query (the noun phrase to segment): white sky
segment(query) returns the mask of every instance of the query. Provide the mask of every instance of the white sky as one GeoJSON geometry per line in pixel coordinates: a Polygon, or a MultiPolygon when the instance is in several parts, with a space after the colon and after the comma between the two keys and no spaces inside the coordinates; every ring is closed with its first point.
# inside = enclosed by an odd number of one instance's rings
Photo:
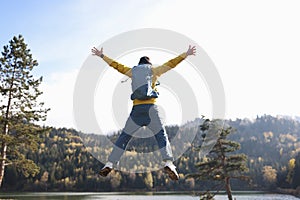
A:
{"type": "MultiPolygon", "coordinates": [[[[44,77],[43,89],[44,93],[43,99],[47,106],[51,108],[46,124],[58,127],[76,128],[73,121],[73,92],[76,76],[83,63],[90,53],[91,47],[99,45],[110,38],[123,32],[141,28],[159,28],[168,29],[183,34],[192,39],[203,48],[213,61],[219,72],[225,89],[226,101],[226,118],[251,118],[262,114],[300,116],[299,104],[300,100],[298,89],[300,82],[298,73],[300,65],[299,55],[300,51],[300,0],[254,0],[250,1],[234,0],[223,1],[179,0],[171,0],[155,1],[145,0],[115,1],[77,0],[39,2],[34,0],[24,1],[0,1],[1,7],[5,9],[1,14],[0,20],[2,27],[0,34],[0,44],[5,46],[14,35],[22,34],[39,63],[39,67],[33,72],[44,77]]],[[[113,123],[106,123],[105,129],[110,130],[122,128],[113,123]]],[[[165,110],[167,116],[174,116],[172,107],[165,110]]],[[[181,119],[169,117],[169,123],[174,123],[181,119]]],[[[156,63],[166,61],[157,59],[156,63]]]]}

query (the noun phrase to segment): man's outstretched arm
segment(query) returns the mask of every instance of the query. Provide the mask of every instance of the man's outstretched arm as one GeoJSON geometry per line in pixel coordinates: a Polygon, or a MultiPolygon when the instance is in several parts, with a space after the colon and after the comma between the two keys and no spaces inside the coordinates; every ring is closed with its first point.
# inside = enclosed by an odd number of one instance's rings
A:
{"type": "Polygon", "coordinates": [[[196,47],[194,46],[189,45],[189,47],[187,51],[172,59],[162,65],[155,68],[153,68],[153,73],[158,76],[159,76],[166,72],[175,67],[182,61],[187,57],[191,55],[195,55],[196,53],[196,47]]]}
{"type": "Polygon", "coordinates": [[[102,58],[107,64],[115,69],[121,73],[130,77],[131,77],[131,68],[128,67],[124,65],[119,63],[108,57],[103,54],[103,48],[102,46],[100,50],[96,49],[98,48],[93,47],[93,49],[91,50],[93,54],[92,55],[98,56],[102,58]]]}

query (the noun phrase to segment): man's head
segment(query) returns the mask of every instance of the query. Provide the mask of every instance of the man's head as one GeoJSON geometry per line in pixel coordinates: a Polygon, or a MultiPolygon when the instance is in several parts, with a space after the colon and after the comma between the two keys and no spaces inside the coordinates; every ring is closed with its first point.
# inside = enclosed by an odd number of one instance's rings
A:
{"type": "Polygon", "coordinates": [[[152,65],[152,63],[150,61],[149,57],[145,56],[144,56],[142,57],[141,57],[139,62],[138,65],[144,64],[148,64],[152,65]]]}

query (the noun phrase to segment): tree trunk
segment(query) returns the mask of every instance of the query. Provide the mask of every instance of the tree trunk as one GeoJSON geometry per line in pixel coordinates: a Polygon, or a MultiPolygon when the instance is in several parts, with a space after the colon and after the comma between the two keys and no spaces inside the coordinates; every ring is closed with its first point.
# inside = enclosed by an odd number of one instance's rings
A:
{"type": "MultiPolygon", "coordinates": [[[[1,156],[0,161],[1,159],[0,166],[0,186],[1,188],[2,184],[4,176],[5,169],[6,163],[6,157],[7,145],[5,141],[2,142],[1,151],[1,156]]],[[[7,135],[8,133],[8,126],[7,123],[4,127],[4,133],[2,134],[7,135]]]]}
{"type": "MultiPolygon", "coordinates": [[[[14,66],[13,70],[12,77],[9,90],[8,101],[6,109],[5,117],[4,122],[3,132],[4,136],[8,135],[9,127],[8,128],[9,120],[9,115],[12,99],[12,90],[14,83],[15,78],[16,66],[14,66]]],[[[6,163],[7,149],[7,144],[5,140],[2,143],[1,149],[0,174],[0,186],[1,188],[4,176],[4,175],[6,163]]]]}
{"type": "Polygon", "coordinates": [[[225,186],[227,194],[229,200],[232,200],[233,199],[231,191],[230,181],[230,177],[226,177],[225,180],[225,186]]]}

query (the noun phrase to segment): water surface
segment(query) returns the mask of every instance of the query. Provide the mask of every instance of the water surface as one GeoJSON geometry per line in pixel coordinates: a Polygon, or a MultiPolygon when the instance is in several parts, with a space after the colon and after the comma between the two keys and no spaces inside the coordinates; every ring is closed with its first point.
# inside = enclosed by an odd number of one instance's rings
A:
{"type": "MultiPolygon", "coordinates": [[[[57,192],[59,193],[51,192],[46,193],[0,193],[0,200],[10,200],[14,199],[19,200],[184,200],[199,200],[199,197],[194,195],[181,193],[120,193],[79,193],[57,192]]],[[[272,194],[248,194],[244,193],[242,194],[235,194],[233,195],[236,200],[298,200],[300,199],[290,195],[272,194]]],[[[217,195],[214,200],[227,200],[227,195],[217,195]]]]}

